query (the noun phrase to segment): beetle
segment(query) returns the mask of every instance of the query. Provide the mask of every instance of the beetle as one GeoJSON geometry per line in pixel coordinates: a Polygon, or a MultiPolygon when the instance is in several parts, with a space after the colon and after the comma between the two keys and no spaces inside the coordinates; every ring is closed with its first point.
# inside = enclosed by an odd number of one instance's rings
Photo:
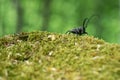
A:
{"type": "Polygon", "coordinates": [[[65,33],[71,33],[79,35],[88,34],[86,31],[86,30],[88,23],[92,17],[96,16],[94,15],[93,15],[89,18],[85,18],[83,21],[83,25],[81,27],[75,28],[71,30],[69,30],[65,33]]]}

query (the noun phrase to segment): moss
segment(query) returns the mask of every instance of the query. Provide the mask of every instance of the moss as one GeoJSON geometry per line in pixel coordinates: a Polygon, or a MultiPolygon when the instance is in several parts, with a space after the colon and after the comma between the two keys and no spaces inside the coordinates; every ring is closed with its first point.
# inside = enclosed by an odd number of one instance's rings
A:
{"type": "Polygon", "coordinates": [[[0,39],[0,79],[7,80],[5,79],[16,80],[22,80],[20,79],[29,80],[78,80],[106,80],[119,80],[120,78],[120,45],[116,44],[111,44],[99,39],[92,36],[87,35],[79,36],[71,34],[61,34],[46,32],[32,32],[28,33],[23,33],[11,35],[8,35],[0,39]]]}

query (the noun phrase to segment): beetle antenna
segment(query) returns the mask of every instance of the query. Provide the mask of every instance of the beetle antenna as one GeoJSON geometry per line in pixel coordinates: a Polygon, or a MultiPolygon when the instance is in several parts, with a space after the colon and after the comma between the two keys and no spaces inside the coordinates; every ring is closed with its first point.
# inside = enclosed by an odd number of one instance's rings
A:
{"type": "Polygon", "coordinates": [[[84,21],[83,21],[83,26],[85,28],[87,27],[88,20],[90,19],[86,18],[84,19],[84,21]],[[86,23],[86,26],[85,23],[86,23]],[[87,22],[87,23],[86,23],[87,22]]]}
{"type": "Polygon", "coordinates": [[[96,16],[96,17],[100,17],[96,15],[92,15],[89,19],[87,18],[84,19],[83,23],[83,27],[86,28],[89,22],[92,18],[96,16]]]}

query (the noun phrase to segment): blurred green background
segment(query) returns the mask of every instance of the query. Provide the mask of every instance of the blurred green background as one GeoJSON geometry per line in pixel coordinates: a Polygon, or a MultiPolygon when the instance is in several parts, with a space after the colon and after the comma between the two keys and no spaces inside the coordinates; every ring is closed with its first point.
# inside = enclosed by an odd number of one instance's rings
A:
{"type": "Polygon", "coordinates": [[[89,23],[87,29],[87,33],[88,31],[89,35],[92,35],[101,39],[103,39],[108,42],[115,43],[120,43],[120,0],[0,0],[0,36],[4,36],[4,35],[17,33],[21,32],[40,31],[48,31],[52,32],[63,33],[63,34],[68,30],[78,27],[82,25],[84,19],[87,17],[89,18],[90,16],[95,14],[96,15],[100,17],[98,18],[93,18],[89,23]]]}

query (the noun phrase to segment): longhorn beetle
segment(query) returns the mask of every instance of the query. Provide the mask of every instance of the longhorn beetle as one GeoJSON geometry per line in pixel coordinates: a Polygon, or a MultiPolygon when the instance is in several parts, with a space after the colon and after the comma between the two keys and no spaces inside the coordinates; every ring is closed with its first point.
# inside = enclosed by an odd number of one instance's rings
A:
{"type": "Polygon", "coordinates": [[[80,27],[72,29],[73,30],[69,30],[65,33],[71,33],[79,35],[85,34],[89,34],[86,32],[86,30],[88,23],[92,17],[96,16],[94,15],[93,15],[89,18],[85,18],[83,22],[83,25],[80,27]]]}

